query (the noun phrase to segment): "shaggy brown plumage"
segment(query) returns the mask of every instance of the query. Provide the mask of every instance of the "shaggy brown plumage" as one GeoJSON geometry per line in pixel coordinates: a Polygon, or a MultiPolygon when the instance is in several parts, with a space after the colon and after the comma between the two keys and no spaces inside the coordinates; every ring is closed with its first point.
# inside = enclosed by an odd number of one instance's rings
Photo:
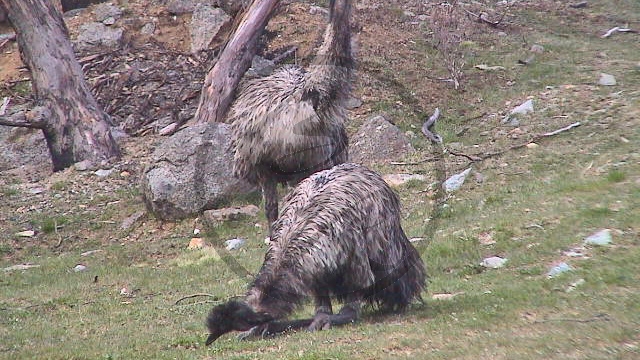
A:
{"type": "Polygon", "coordinates": [[[325,32],[324,40],[312,65],[307,70],[291,65],[282,67],[269,76],[249,81],[241,90],[231,109],[229,119],[232,124],[232,148],[234,155],[233,171],[235,176],[261,186],[264,195],[266,215],[270,225],[277,219],[278,211],[276,187],[278,183],[296,184],[313,173],[347,161],[348,140],[344,125],[347,117],[344,105],[350,92],[353,75],[354,60],[351,51],[349,23],[351,0],[332,0],[330,4],[330,21],[325,32]]]}
{"type": "Polygon", "coordinates": [[[208,316],[207,323],[210,333],[208,345],[221,335],[232,330],[250,330],[249,334],[270,334],[293,328],[307,327],[311,331],[356,321],[361,304],[365,302],[386,310],[401,310],[418,297],[425,286],[425,268],[418,252],[409,242],[401,227],[399,198],[379,175],[365,167],[353,164],[343,164],[314,174],[299,184],[285,199],[281,214],[274,226],[273,236],[262,267],[243,301],[233,301],[213,308],[208,316]],[[308,297],[313,297],[316,307],[316,316],[312,319],[287,322],[280,321],[293,312],[308,297]],[[346,303],[339,314],[332,314],[331,298],[346,303]]]}

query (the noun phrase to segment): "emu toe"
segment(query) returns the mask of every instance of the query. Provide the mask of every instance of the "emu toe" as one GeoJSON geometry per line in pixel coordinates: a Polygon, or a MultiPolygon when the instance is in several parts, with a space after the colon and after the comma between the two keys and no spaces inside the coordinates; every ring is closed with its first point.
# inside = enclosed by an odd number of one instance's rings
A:
{"type": "Polygon", "coordinates": [[[314,316],[314,317],[312,322],[307,329],[308,331],[313,332],[321,330],[327,330],[331,328],[331,315],[324,313],[319,313],[314,316]]]}

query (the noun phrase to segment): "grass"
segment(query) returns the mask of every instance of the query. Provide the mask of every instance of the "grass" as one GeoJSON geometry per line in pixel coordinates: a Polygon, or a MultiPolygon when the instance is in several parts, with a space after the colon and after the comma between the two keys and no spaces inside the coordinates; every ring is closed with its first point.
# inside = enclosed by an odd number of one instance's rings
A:
{"type": "MultiPolygon", "coordinates": [[[[529,6],[510,6],[509,13],[514,25],[501,37],[488,28],[468,46],[465,91],[456,92],[437,81],[412,77],[419,84],[390,83],[370,105],[371,113],[387,112],[401,129],[419,133],[421,118],[430,106],[440,106],[444,116],[436,127],[447,143],[459,142],[459,153],[482,154],[525,142],[533,136],[581,120],[582,126],[538,142],[539,147],[517,149],[473,164],[458,156],[447,155],[444,163],[403,166],[380,165],[375,168],[385,173],[421,173],[429,178],[424,181],[411,181],[398,189],[404,207],[403,224],[407,236],[426,238],[416,243],[430,274],[428,290],[422,294],[425,303],[413,305],[406,313],[381,315],[368,309],[357,324],[316,333],[298,333],[242,343],[228,334],[206,349],[204,319],[211,306],[244,292],[261,263],[266,247],[264,214],[211,227],[196,218],[167,224],[148,216],[127,231],[120,228],[121,220],[143,208],[137,188],[124,184],[105,192],[97,180],[96,191],[74,191],[87,180],[58,177],[49,188],[56,196],[41,214],[30,210],[31,198],[19,206],[4,206],[20,198],[20,192],[8,185],[0,186],[1,210],[0,268],[22,263],[40,265],[27,270],[0,273],[0,359],[257,359],[480,359],[634,359],[640,357],[640,252],[638,220],[640,216],[640,112],[640,76],[636,34],[617,34],[608,39],[599,39],[600,31],[625,23],[637,29],[640,6],[637,2],[606,0],[580,11],[553,8],[555,2],[541,1],[529,6]],[[436,212],[437,190],[431,184],[470,166],[485,179],[479,182],[471,175],[459,191],[447,196],[445,207],[436,212]],[[500,123],[503,114],[529,97],[535,98],[536,112],[520,120],[522,133],[513,139],[513,128],[500,123]],[[611,229],[613,243],[608,247],[584,247],[583,238],[603,228],[611,229]],[[530,66],[515,65],[533,42],[546,48],[530,66]],[[610,88],[594,86],[599,72],[615,73],[620,85],[610,88]],[[483,258],[497,255],[509,260],[501,269],[485,269],[479,265],[483,258]],[[196,227],[209,246],[203,250],[186,249],[196,227]],[[233,252],[223,251],[223,241],[237,237],[246,239],[245,247],[233,252]],[[573,269],[550,279],[547,275],[550,267],[566,261],[573,269]],[[29,224],[40,230],[32,240],[12,236],[29,224]],[[504,65],[505,71],[491,73],[473,69],[474,64],[504,65]],[[564,252],[583,247],[584,257],[569,257],[564,252]],[[213,294],[178,302],[184,296],[199,293],[213,294]],[[480,235],[490,233],[493,244],[481,243],[480,235]],[[448,301],[432,298],[436,294],[454,294],[448,301]],[[427,108],[420,94],[433,95],[427,108]],[[74,272],[78,263],[87,266],[86,271],[74,272]],[[102,250],[83,257],[88,250],[102,250]]],[[[410,76],[414,62],[443,75],[424,29],[414,32],[415,41],[406,46],[414,57],[405,67],[389,68],[381,54],[364,52],[361,73],[374,88],[382,88],[386,80],[410,76]]],[[[433,147],[420,137],[412,140],[420,151],[407,162],[430,157],[433,147]]],[[[257,196],[231,200],[232,204],[260,203],[257,196]]],[[[308,305],[297,316],[311,314],[308,305]]]]}

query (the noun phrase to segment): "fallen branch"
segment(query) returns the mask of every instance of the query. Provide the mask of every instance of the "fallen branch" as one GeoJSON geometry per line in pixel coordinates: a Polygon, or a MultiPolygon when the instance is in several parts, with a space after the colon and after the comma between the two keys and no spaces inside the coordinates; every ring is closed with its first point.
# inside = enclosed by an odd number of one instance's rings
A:
{"type": "Polygon", "coordinates": [[[465,9],[463,9],[466,13],[474,17],[475,17],[477,22],[484,23],[492,27],[497,28],[504,18],[506,14],[506,9],[503,13],[500,18],[500,19],[496,21],[492,21],[488,19],[488,14],[485,12],[481,12],[478,14],[476,14],[465,9]]]}
{"type": "Polygon", "coordinates": [[[14,33],[10,34],[1,34],[0,37],[0,49],[2,49],[8,42],[17,40],[16,39],[16,34],[14,33]]]}
{"type": "Polygon", "coordinates": [[[272,59],[273,63],[277,65],[278,64],[286,59],[293,54],[298,50],[297,46],[292,46],[286,50],[277,56],[276,56],[272,59]]]}
{"type": "MultiPolygon", "coordinates": [[[[509,151],[525,147],[530,144],[544,138],[550,137],[569,130],[576,127],[580,126],[581,122],[576,122],[562,128],[549,132],[536,135],[528,141],[520,144],[513,145],[506,149],[494,152],[481,154],[467,154],[450,150],[445,147],[445,152],[455,156],[463,157],[472,162],[479,162],[505,153],[509,151]]],[[[390,165],[399,165],[403,166],[408,165],[418,165],[427,162],[439,160],[441,158],[435,157],[430,157],[414,162],[391,162],[390,165]]]]}
{"type": "Polygon", "coordinates": [[[211,294],[203,293],[197,293],[195,294],[184,296],[175,301],[174,305],[179,305],[179,303],[187,299],[189,299],[199,297],[210,297],[214,299],[214,301],[217,300],[219,300],[217,296],[211,294]]]}
{"type": "Polygon", "coordinates": [[[46,121],[48,117],[49,111],[46,107],[38,106],[27,112],[23,111],[18,112],[9,116],[0,115],[0,125],[15,127],[22,127],[38,129],[43,129],[46,125],[46,121]]]}
{"type": "Polygon", "coordinates": [[[435,125],[435,123],[438,119],[440,115],[439,108],[436,108],[434,112],[424,123],[421,129],[422,133],[430,140],[435,143],[442,143],[443,140],[441,136],[434,132],[432,129],[435,125]]]}
{"type": "Polygon", "coordinates": [[[533,323],[535,323],[560,322],[569,322],[586,323],[598,321],[610,321],[613,319],[607,314],[602,313],[604,314],[598,314],[592,317],[593,318],[582,319],[560,318],[556,319],[552,319],[538,320],[533,323]]]}
{"type": "Polygon", "coordinates": [[[609,30],[603,35],[602,34],[601,38],[605,38],[610,37],[613,33],[620,32],[624,32],[637,33],[638,31],[632,29],[626,28],[621,28],[616,26],[616,27],[613,28],[609,30]]]}

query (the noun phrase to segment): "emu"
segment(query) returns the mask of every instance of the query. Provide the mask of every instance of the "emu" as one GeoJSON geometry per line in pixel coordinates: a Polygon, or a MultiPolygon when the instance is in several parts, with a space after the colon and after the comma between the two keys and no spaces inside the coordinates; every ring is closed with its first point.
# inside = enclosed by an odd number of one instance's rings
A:
{"type": "Polygon", "coordinates": [[[311,174],[345,162],[348,158],[348,139],[344,124],[347,117],[344,105],[350,94],[354,63],[351,47],[350,24],[351,0],[330,0],[330,19],[325,31],[324,39],[313,62],[308,69],[290,65],[279,68],[272,74],[262,78],[250,80],[243,86],[232,106],[228,120],[232,125],[233,172],[235,176],[261,187],[270,230],[278,215],[277,184],[294,185],[311,174]]]}
{"type": "Polygon", "coordinates": [[[388,312],[404,310],[414,299],[420,299],[420,293],[425,287],[426,270],[418,252],[408,240],[401,226],[399,198],[378,174],[360,165],[346,163],[314,174],[304,180],[285,197],[281,214],[274,226],[273,237],[261,268],[243,300],[233,300],[213,308],[207,316],[207,326],[210,334],[205,344],[210,344],[222,335],[231,331],[246,331],[242,336],[269,335],[292,329],[307,328],[310,332],[356,321],[363,304],[370,304],[388,312]],[[286,317],[299,307],[309,296],[315,301],[315,317],[308,319],[285,321],[286,317]],[[337,299],[344,304],[338,314],[333,314],[331,299],[337,299]]]}

